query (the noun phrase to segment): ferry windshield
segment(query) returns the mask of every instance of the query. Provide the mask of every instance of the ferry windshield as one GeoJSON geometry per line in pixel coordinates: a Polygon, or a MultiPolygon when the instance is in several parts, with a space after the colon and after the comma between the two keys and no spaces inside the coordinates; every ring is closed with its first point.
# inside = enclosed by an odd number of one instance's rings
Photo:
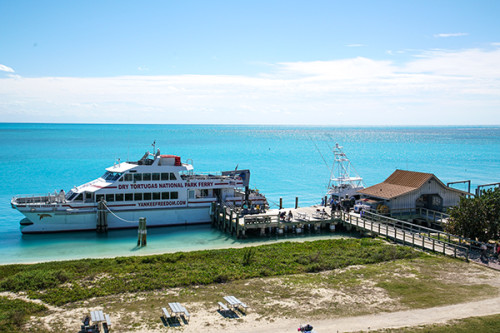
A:
{"type": "Polygon", "coordinates": [[[113,172],[106,172],[101,178],[107,181],[115,181],[119,179],[122,174],[123,173],[113,172]]]}

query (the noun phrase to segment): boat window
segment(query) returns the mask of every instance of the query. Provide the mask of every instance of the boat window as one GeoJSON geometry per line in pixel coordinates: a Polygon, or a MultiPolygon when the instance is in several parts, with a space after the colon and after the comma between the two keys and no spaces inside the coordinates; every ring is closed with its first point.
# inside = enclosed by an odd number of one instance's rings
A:
{"type": "Polygon", "coordinates": [[[167,200],[171,197],[169,195],[170,193],[168,192],[162,192],[162,200],[167,200]]]}
{"type": "Polygon", "coordinates": [[[114,194],[106,194],[105,198],[106,197],[105,201],[106,200],[108,202],[113,202],[114,200],[114,194]]]}
{"type": "Polygon", "coordinates": [[[91,199],[92,199],[92,193],[90,192],[85,192],[85,198],[86,200],[91,199]]]}
{"type": "Polygon", "coordinates": [[[132,181],[132,174],[125,174],[125,181],[132,181]]]}
{"type": "Polygon", "coordinates": [[[159,200],[161,199],[161,195],[160,192],[156,192],[152,193],[152,196],[153,200],[159,200]]]}
{"type": "Polygon", "coordinates": [[[143,176],[143,181],[151,181],[151,173],[144,173],[143,176]]]}
{"type": "Polygon", "coordinates": [[[96,194],[96,202],[100,202],[103,198],[104,200],[104,195],[102,194],[96,194]]]}
{"type": "Polygon", "coordinates": [[[142,174],[140,173],[136,173],[138,174],[134,174],[134,182],[138,181],[142,181],[142,174]]]}
{"type": "Polygon", "coordinates": [[[115,201],[123,201],[124,199],[124,194],[122,193],[118,194],[115,194],[115,201]]]}
{"type": "Polygon", "coordinates": [[[188,192],[188,198],[190,199],[194,199],[194,195],[195,191],[191,190],[188,192]]]}
{"type": "Polygon", "coordinates": [[[166,173],[161,173],[161,179],[162,181],[169,180],[168,175],[170,174],[166,173]]]}
{"type": "Polygon", "coordinates": [[[67,198],[68,201],[72,201],[76,196],[78,194],[71,191],[68,193],[70,194],[67,198]]]}
{"type": "Polygon", "coordinates": [[[140,201],[144,200],[142,198],[142,193],[134,193],[134,200],[136,201],[140,201]]]}
{"type": "Polygon", "coordinates": [[[178,199],[178,192],[171,192],[170,194],[170,198],[173,199],[178,199]]]}
{"type": "Polygon", "coordinates": [[[102,177],[104,180],[109,181],[114,181],[118,180],[118,179],[122,174],[123,173],[113,172],[106,172],[102,177]]]}
{"type": "Polygon", "coordinates": [[[170,173],[170,180],[177,180],[177,179],[174,173],[170,173]]]}
{"type": "Polygon", "coordinates": [[[125,196],[125,201],[133,201],[133,194],[131,193],[126,193],[125,196]]]}
{"type": "Polygon", "coordinates": [[[72,201],[83,201],[83,193],[81,193],[72,201]]]}
{"type": "Polygon", "coordinates": [[[143,199],[146,200],[151,200],[152,195],[150,194],[152,193],[144,193],[143,195],[143,199]]]}
{"type": "Polygon", "coordinates": [[[158,173],[153,173],[152,175],[152,179],[153,181],[157,181],[160,180],[160,174],[158,173]]]}

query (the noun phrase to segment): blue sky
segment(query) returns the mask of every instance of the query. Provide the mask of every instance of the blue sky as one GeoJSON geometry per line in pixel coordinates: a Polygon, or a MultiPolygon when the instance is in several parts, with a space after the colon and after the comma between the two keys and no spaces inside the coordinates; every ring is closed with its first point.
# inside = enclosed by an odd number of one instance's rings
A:
{"type": "Polygon", "coordinates": [[[499,125],[500,118],[500,1],[152,1],[48,1],[0,0],[0,122],[162,123],[220,123],[353,125],[499,125]]]}

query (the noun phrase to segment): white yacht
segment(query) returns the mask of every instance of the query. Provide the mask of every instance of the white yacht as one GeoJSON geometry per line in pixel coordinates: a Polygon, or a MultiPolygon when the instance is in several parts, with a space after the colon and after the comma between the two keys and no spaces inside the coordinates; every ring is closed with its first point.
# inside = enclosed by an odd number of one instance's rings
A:
{"type": "Polygon", "coordinates": [[[67,194],[63,191],[51,194],[20,196],[12,197],[11,206],[26,216],[21,222],[22,233],[38,233],[110,229],[136,228],[139,217],[146,217],[147,226],[170,226],[207,223],[211,222],[210,211],[212,203],[219,202],[239,206],[245,204],[252,205],[267,206],[267,201],[264,195],[249,189],[250,170],[225,171],[218,174],[194,174],[192,164],[181,163],[181,157],[172,155],[161,155],[159,150],[154,154],[147,153],[137,162],[118,162],[108,168],[102,177],[72,189],[67,194]]]}
{"type": "Polygon", "coordinates": [[[336,200],[350,198],[355,195],[357,191],[365,188],[362,176],[361,178],[343,151],[343,147],[337,143],[333,150],[334,156],[334,162],[331,173],[330,182],[328,187],[327,196],[336,200]]]}

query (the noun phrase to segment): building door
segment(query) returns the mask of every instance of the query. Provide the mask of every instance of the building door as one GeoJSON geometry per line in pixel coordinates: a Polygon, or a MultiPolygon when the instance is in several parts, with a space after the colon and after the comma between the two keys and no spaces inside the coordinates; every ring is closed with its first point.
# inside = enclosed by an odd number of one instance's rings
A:
{"type": "Polygon", "coordinates": [[[416,208],[425,208],[430,210],[441,211],[443,210],[443,201],[439,194],[423,194],[417,199],[416,204],[416,208]]]}

